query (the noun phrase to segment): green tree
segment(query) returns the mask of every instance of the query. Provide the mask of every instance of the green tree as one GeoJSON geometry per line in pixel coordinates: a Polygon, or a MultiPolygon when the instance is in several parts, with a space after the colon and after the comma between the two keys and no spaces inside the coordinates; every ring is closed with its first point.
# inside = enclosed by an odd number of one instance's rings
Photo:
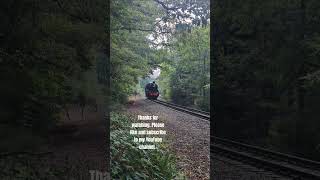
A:
{"type": "Polygon", "coordinates": [[[73,103],[73,98],[77,93],[72,86],[72,82],[83,73],[93,68],[96,63],[96,55],[103,48],[105,41],[106,33],[104,28],[106,15],[105,10],[107,2],[98,0],[88,2],[72,0],[67,2],[56,0],[47,0],[43,1],[33,0],[21,0],[19,1],[9,1],[0,3],[1,24],[0,27],[0,69],[1,83],[3,87],[0,91],[2,109],[0,115],[1,123],[8,125],[21,126],[25,125],[27,120],[31,124],[35,132],[41,132],[46,133],[48,129],[59,119],[58,115],[68,103],[73,103]]]}
{"type": "Polygon", "coordinates": [[[319,22],[315,21],[320,15],[314,8],[320,6],[318,2],[310,0],[282,1],[244,1],[238,2],[231,0],[225,1],[216,1],[214,5],[213,33],[213,65],[214,93],[213,102],[215,109],[215,131],[218,135],[264,145],[268,144],[285,151],[303,152],[309,156],[315,158],[316,148],[319,143],[312,134],[318,134],[319,124],[315,119],[317,112],[314,108],[316,103],[312,100],[320,97],[314,93],[318,86],[316,80],[319,63],[315,55],[316,49],[314,45],[318,36],[319,22]],[[231,129],[236,127],[237,131],[231,129]]]}

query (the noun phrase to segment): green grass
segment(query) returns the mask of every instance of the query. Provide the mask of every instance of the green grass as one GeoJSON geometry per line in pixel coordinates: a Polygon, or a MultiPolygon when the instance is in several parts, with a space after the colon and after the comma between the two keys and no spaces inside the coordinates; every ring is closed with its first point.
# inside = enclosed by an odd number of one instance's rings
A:
{"type": "Polygon", "coordinates": [[[124,180],[151,179],[167,180],[176,179],[186,179],[183,175],[179,173],[178,169],[176,167],[176,160],[174,155],[168,151],[165,144],[162,144],[159,149],[153,150],[141,150],[137,148],[137,144],[133,142],[133,136],[129,134],[131,118],[127,116],[123,115],[119,113],[111,113],[111,175],[112,179],[126,179],[124,180]]]}

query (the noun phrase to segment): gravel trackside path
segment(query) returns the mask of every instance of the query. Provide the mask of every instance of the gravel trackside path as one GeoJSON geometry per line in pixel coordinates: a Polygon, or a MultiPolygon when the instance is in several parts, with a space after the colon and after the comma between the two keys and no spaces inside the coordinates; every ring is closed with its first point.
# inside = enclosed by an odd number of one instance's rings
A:
{"type": "Polygon", "coordinates": [[[142,98],[137,98],[128,105],[127,113],[136,117],[139,115],[159,115],[159,121],[165,123],[165,129],[167,133],[165,140],[168,142],[170,150],[176,154],[178,167],[190,180],[203,180],[210,179],[210,168],[214,180],[278,180],[287,179],[271,172],[265,171],[261,169],[222,157],[212,153],[212,161],[210,167],[210,125],[209,121],[201,119],[185,113],[180,112],[142,98]]]}
{"type": "Polygon", "coordinates": [[[158,115],[160,121],[165,123],[165,130],[167,131],[166,140],[168,141],[170,149],[177,155],[177,165],[180,170],[190,179],[195,180],[200,179],[202,180],[209,179],[210,172],[209,165],[209,158],[210,132],[210,126],[209,121],[203,120],[184,113],[181,113],[150,101],[142,99],[140,99],[128,106],[128,112],[132,115],[158,115]]]}

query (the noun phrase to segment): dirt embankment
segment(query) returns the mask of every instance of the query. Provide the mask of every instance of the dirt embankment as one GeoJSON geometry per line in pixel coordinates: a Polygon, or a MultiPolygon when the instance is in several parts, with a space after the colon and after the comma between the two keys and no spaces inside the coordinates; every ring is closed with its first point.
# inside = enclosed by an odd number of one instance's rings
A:
{"type": "Polygon", "coordinates": [[[59,125],[61,127],[51,134],[48,150],[53,151],[53,155],[49,157],[48,162],[53,164],[54,166],[63,167],[69,170],[66,174],[70,179],[90,179],[90,170],[96,170],[100,172],[106,172],[109,167],[109,162],[107,154],[107,148],[108,146],[106,126],[107,122],[104,115],[104,109],[100,105],[96,111],[89,107],[84,112],[85,117],[82,121],[81,108],[77,106],[72,106],[69,111],[71,120],[66,117],[65,116],[59,125]]]}

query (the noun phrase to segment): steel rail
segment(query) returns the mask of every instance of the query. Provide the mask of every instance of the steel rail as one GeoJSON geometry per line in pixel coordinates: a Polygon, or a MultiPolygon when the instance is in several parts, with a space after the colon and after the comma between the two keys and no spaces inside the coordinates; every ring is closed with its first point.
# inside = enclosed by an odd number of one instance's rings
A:
{"type": "Polygon", "coordinates": [[[199,117],[203,119],[210,120],[210,113],[203,111],[187,107],[170,103],[164,101],[158,100],[153,100],[151,101],[165,106],[179,111],[187,113],[191,115],[199,117]]]}
{"type": "Polygon", "coordinates": [[[283,164],[273,160],[274,159],[265,159],[264,157],[258,156],[254,156],[245,152],[240,152],[236,150],[226,147],[213,144],[211,147],[211,152],[213,152],[217,154],[221,154],[226,157],[232,159],[257,167],[277,173],[294,179],[305,180],[315,180],[320,179],[320,175],[319,172],[310,169],[300,168],[297,167],[293,165],[287,164],[283,164]]]}
{"type": "MultiPolygon", "coordinates": [[[[320,179],[320,162],[314,161],[307,159],[274,151],[267,149],[238,142],[218,137],[212,136],[213,140],[213,144],[211,146],[212,151],[218,153],[222,154],[230,158],[250,164],[288,176],[297,179],[301,178],[314,179],[320,179]]],[[[210,120],[210,113],[203,111],[170,103],[164,101],[156,100],[151,100],[154,102],[176,110],[187,113],[191,115],[199,117],[203,119],[210,120]]]]}
{"type": "Polygon", "coordinates": [[[180,105],[175,104],[160,100],[154,100],[154,101],[167,104],[172,105],[178,107],[179,107],[190,110],[191,111],[200,113],[208,115],[210,115],[210,112],[203,111],[201,110],[188,107],[180,105]]]}
{"type": "Polygon", "coordinates": [[[281,162],[286,163],[305,168],[310,168],[312,169],[320,172],[320,162],[307,159],[292,155],[282,153],[268,149],[259,147],[238,142],[226,139],[213,136],[214,144],[218,144],[235,149],[239,151],[243,151],[254,154],[255,155],[261,156],[281,162]]]}

